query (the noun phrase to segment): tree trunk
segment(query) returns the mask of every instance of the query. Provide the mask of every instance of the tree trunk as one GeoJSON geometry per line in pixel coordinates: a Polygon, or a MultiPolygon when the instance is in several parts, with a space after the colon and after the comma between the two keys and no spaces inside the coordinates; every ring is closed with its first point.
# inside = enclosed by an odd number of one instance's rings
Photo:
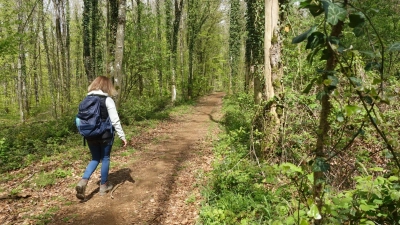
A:
{"type": "MultiPolygon", "coordinates": [[[[261,65],[264,61],[262,54],[263,50],[258,46],[261,46],[264,41],[261,32],[264,28],[259,25],[264,23],[264,21],[260,21],[260,19],[257,15],[261,13],[261,7],[257,7],[256,0],[247,0],[246,3],[247,4],[246,9],[246,29],[248,34],[245,45],[245,87],[245,91],[251,93],[249,92],[253,91],[255,104],[261,104],[262,98],[262,85],[261,80],[262,76],[260,72],[261,65]]],[[[258,127],[262,127],[262,125],[257,125],[258,127]]]]}
{"type": "Polygon", "coordinates": [[[137,33],[138,33],[137,36],[138,37],[136,41],[137,45],[137,55],[140,57],[137,57],[138,63],[137,62],[138,70],[137,68],[138,80],[138,90],[139,96],[140,98],[143,94],[144,86],[143,76],[142,59],[142,38],[143,40],[142,27],[141,17],[142,15],[142,4],[141,0],[136,0],[137,2],[137,28],[138,26],[137,33]]]}
{"type": "Polygon", "coordinates": [[[66,6],[65,13],[66,18],[64,19],[65,21],[64,25],[65,35],[64,37],[65,41],[65,51],[64,49],[65,55],[65,82],[65,86],[66,90],[65,90],[67,102],[70,103],[71,101],[71,70],[70,41],[70,18],[71,20],[70,11],[70,4],[69,0],[66,0],[65,5],[66,6]]]}
{"type": "MultiPolygon", "coordinates": [[[[81,63],[82,62],[84,61],[82,57],[83,57],[83,52],[81,46],[82,40],[81,38],[77,38],[75,45],[75,57],[74,61],[75,67],[75,82],[76,86],[80,89],[87,86],[86,83],[82,82],[83,78],[83,74],[82,70],[81,63]]],[[[78,11],[79,10],[75,9],[75,16],[74,14],[75,21],[79,21],[80,19],[79,14],[78,16],[78,11]]],[[[84,33],[80,32],[79,35],[82,36],[83,34],[84,33]]],[[[78,29],[80,31],[82,30],[80,26],[78,29]]]]}
{"type": "Polygon", "coordinates": [[[175,15],[173,25],[173,29],[172,36],[171,41],[172,39],[171,48],[171,58],[172,66],[171,87],[171,100],[173,104],[176,100],[176,94],[177,96],[176,89],[176,76],[177,60],[177,56],[178,36],[179,30],[182,12],[183,6],[183,0],[176,0],[174,1],[175,15]]]}
{"type": "Polygon", "coordinates": [[[263,155],[265,156],[275,150],[278,142],[279,132],[280,120],[276,111],[276,106],[274,84],[274,77],[281,77],[280,60],[280,44],[278,28],[279,18],[279,5],[278,0],[265,0],[265,22],[264,45],[264,83],[263,96],[266,103],[263,112],[263,123],[264,121],[263,129],[264,137],[262,147],[263,155]]]}
{"type": "Polygon", "coordinates": [[[92,77],[94,78],[98,76],[98,72],[99,64],[97,49],[98,42],[99,22],[99,17],[98,0],[92,0],[91,19],[91,45],[90,49],[91,53],[91,63],[92,77]]]}
{"type": "Polygon", "coordinates": [[[19,40],[19,48],[18,65],[17,88],[17,94],[19,106],[20,120],[21,122],[25,122],[27,114],[28,114],[28,103],[26,85],[26,74],[25,53],[25,49],[24,42],[22,38],[22,37],[25,32],[24,22],[25,20],[24,16],[24,12],[22,0],[18,0],[17,4],[18,10],[18,20],[22,22],[20,24],[18,27],[18,31],[21,36],[19,40]]]}
{"type": "Polygon", "coordinates": [[[230,0],[230,12],[229,35],[229,54],[230,76],[229,74],[230,80],[230,86],[229,90],[236,94],[238,84],[239,76],[238,78],[239,70],[239,64],[241,52],[241,42],[242,30],[240,22],[242,19],[241,15],[240,2],[239,0],[230,0]]]}
{"type": "Polygon", "coordinates": [[[112,75],[115,87],[118,92],[117,105],[119,105],[122,98],[122,92],[123,78],[124,78],[122,68],[123,59],[124,47],[125,27],[126,21],[126,0],[120,0],[118,12],[118,22],[116,38],[115,54],[114,71],[113,75],[112,75]]]}
{"type": "Polygon", "coordinates": [[[106,71],[107,75],[111,75],[113,72],[115,57],[115,52],[116,38],[118,22],[118,0],[108,0],[107,3],[107,34],[106,38],[107,48],[107,55],[106,59],[107,67],[106,71]]]}
{"type": "MultiPolygon", "coordinates": [[[[51,58],[50,51],[47,39],[48,36],[46,32],[47,29],[46,26],[44,13],[42,13],[41,22],[42,27],[43,43],[45,51],[47,66],[49,81],[49,90],[51,98],[52,106],[52,116],[56,119],[58,115],[57,112],[56,103],[56,99],[54,98],[55,94],[54,82],[53,77],[53,68],[51,62],[51,58]]],[[[38,3],[40,3],[39,7],[42,12],[44,11],[43,4],[43,0],[42,0],[38,3]]]]}
{"type": "Polygon", "coordinates": [[[83,23],[83,55],[85,71],[88,81],[90,82],[95,79],[93,68],[93,58],[91,54],[91,34],[90,29],[92,9],[92,1],[98,1],[96,0],[84,0],[83,23]]]}
{"type": "MultiPolygon", "coordinates": [[[[330,129],[329,116],[331,112],[330,93],[329,87],[324,85],[320,88],[324,91],[321,100],[321,107],[319,125],[317,135],[317,140],[315,154],[315,158],[314,162],[319,164],[316,166],[319,166],[321,162],[325,163],[326,155],[326,140],[328,137],[328,133],[330,129]]],[[[313,194],[318,208],[321,213],[323,203],[323,190],[325,182],[324,171],[316,170],[314,173],[314,179],[313,194]]],[[[327,47],[330,57],[326,63],[325,71],[328,71],[322,75],[322,80],[328,79],[328,73],[329,71],[333,71],[337,65],[337,61],[334,55],[334,51],[327,42],[327,47]]],[[[330,37],[335,37],[339,38],[342,32],[344,23],[340,19],[337,24],[333,26],[331,32],[330,37]]],[[[316,220],[314,224],[321,224],[321,220],[316,220]]],[[[347,1],[345,1],[345,6],[347,5],[347,1]]]]}
{"type": "MultiPolygon", "coordinates": [[[[161,46],[161,44],[158,44],[157,46],[157,50],[159,57],[157,64],[158,82],[159,94],[160,98],[162,96],[163,88],[163,59],[163,54],[161,46]]],[[[156,0],[156,8],[157,28],[157,41],[160,43],[162,43],[162,33],[161,28],[162,30],[161,23],[161,13],[160,9],[161,5],[160,0],[156,0]]]]}
{"type": "Polygon", "coordinates": [[[53,1],[55,7],[56,17],[55,21],[56,25],[56,30],[57,50],[57,54],[59,55],[57,64],[59,69],[57,78],[59,86],[59,92],[61,93],[60,97],[61,97],[60,103],[61,107],[61,113],[64,113],[64,108],[68,106],[68,101],[69,96],[67,84],[66,80],[68,76],[67,71],[67,67],[66,46],[63,41],[66,40],[65,29],[64,25],[66,21],[64,16],[64,6],[62,1],[54,0],[53,1]],[[61,27],[64,26],[64,29],[61,27]]]}

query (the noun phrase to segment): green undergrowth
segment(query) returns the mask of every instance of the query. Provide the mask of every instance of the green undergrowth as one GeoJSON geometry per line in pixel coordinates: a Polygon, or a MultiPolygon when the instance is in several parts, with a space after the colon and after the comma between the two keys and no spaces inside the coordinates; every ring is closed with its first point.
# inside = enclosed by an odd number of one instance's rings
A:
{"type": "MultiPolygon", "coordinates": [[[[324,187],[324,196],[322,209],[320,212],[313,197],[313,188],[314,182],[312,166],[306,163],[295,163],[298,157],[304,155],[308,148],[301,148],[310,136],[306,121],[298,119],[299,124],[294,123],[292,127],[295,131],[288,130],[286,141],[293,144],[294,148],[292,154],[286,153],[292,159],[284,161],[265,159],[256,158],[252,150],[250,130],[254,110],[250,103],[250,96],[241,94],[224,99],[224,122],[225,130],[214,144],[215,159],[212,170],[208,175],[208,184],[202,191],[203,199],[199,224],[253,224],[302,225],[313,224],[318,220],[323,224],[400,224],[400,186],[399,177],[394,169],[391,174],[385,169],[375,165],[370,161],[364,160],[365,156],[359,155],[357,159],[357,171],[352,177],[354,184],[344,188],[338,188],[334,185],[336,180],[343,181],[343,177],[334,177],[336,171],[331,171],[330,180],[324,187]],[[303,130],[297,129],[296,126],[303,126],[303,130]]],[[[276,151],[276,158],[282,157],[283,150],[276,151]]],[[[371,137],[365,135],[365,139],[371,137]]]]}

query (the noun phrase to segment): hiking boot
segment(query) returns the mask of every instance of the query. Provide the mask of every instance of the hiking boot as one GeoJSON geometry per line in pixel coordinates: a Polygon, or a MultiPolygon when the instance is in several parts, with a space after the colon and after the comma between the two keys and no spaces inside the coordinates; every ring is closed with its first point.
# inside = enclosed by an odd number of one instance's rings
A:
{"type": "Polygon", "coordinates": [[[85,192],[86,186],[88,182],[88,180],[86,179],[81,179],[75,188],[77,193],[76,192],[76,197],[79,199],[84,200],[85,198],[85,192]]]}
{"type": "Polygon", "coordinates": [[[104,184],[100,185],[100,189],[99,194],[101,195],[105,195],[108,191],[112,190],[113,186],[113,185],[108,182],[107,182],[104,184]]]}

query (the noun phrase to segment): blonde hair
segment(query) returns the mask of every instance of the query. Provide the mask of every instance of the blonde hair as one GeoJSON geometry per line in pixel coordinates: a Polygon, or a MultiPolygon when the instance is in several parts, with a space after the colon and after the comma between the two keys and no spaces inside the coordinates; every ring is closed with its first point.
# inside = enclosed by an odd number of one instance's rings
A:
{"type": "Polygon", "coordinates": [[[105,76],[98,76],[88,87],[88,92],[90,92],[96,90],[100,90],[106,93],[110,96],[114,96],[117,95],[117,92],[112,83],[111,79],[105,76]]]}

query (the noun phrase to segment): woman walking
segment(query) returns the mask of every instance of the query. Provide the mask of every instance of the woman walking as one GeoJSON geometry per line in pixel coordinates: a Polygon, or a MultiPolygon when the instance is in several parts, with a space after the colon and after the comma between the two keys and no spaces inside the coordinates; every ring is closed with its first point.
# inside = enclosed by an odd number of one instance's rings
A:
{"type": "MultiPolygon", "coordinates": [[[[108,182],[108,177],[110,161],[110,155],[115,133],[108,130],[100,136],[95,138],[86,138],[92,157],[92,158],[85,170],[81,180],[79,182],[76,187],[76,198],[84,200],[85,198],[85,191],[88,181],[100,162],[102,162],[101,169],[101,177],[99,194],[103,195],[112,189],[113,185],[108,182]]],[[[127,146],[127,143],[124,132],[121,125],[114,100],[110,97],[116,95],[116,91],[110,79],[104,76],[99,76],[88,87],[88,95],[95,95],[100,97],[100,108],[101,118],[104,120],[109,117],[114,130],[123,142],[123,147],[127,146]]]]}

